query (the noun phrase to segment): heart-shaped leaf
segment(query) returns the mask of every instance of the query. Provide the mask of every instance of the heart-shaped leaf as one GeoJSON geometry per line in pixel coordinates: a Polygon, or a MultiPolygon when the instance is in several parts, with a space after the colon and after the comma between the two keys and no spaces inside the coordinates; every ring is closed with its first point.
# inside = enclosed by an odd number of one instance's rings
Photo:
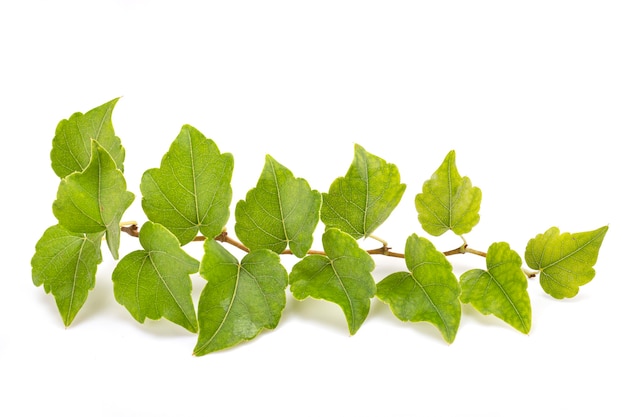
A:
{"type": "Polygon", "coordinates": [[[311,190],[305,179],[297,178],[290,171],[267,154],[265,166],[256,187],[248,192],[245,199],[238,202],[235,212],[235,231],[239,239],[251,250],[265,248],[281,254],[288,245],[295,256],[304,257],[311,246],[313,241],[313,233],[318,223],[321,198],[319,192],[311,190]]]}
{"type": "Polygon", "coordinates": [[[142,207],[150,220],[162,224],[177,236],[182,245],[192,241],[199,233],[211,239],[221,233],[230,215],[229,208],[232,197],[232,191],[230,183],[234,164],[232,154],[221,154],[216,144],[192,126],[184,125],[162,160],[160,168],[148,169],[142,177],[140,188],[143,196],[142,207]]]}

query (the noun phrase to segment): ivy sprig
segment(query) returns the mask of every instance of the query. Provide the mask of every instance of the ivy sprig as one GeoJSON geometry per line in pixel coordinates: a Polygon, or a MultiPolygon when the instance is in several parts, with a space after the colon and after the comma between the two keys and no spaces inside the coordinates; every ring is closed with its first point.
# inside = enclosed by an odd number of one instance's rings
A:
{"type": "Polygon", "coordinates": [[[136,197],[127,190],[123,169],[125,151],[113,129],[112,114],[117,98],[89,111],[74,114],[59,123],[52,141],[51,166],[61,180],[52,210],[59,224],[50,226],[37,241],[31,263],[33,283],[53,295],[65,327],[71,325],[95,284],[98,266],[103,260],[101,245],[104,240],[116,264],[112,274],[114,297],[136,321],[166,319],[198,335],[193,354],[199,356],[228,348],[257,336],[262,330],[277,328],[285,308],[287,288],[297,301],[310,297],[336,304],[344,314],[349,334],[355,335],[367,319],[372,299],[379,298],[401,321],[430,323],[438,329],[446,343],[454,343],[462,317],[462,304],[471,305],[482,314],[492,315],[524,334],[531,332],[532,310],[527,281],[538,275],[541,288],[555,299],[570,298],[594,278],[597,259],[608,226],[576,233],[561,233],[556,226],[529,239],[523,258],[505,242],[493,242],[486,252],[468,246],[466,237],[479,222],[482,191],[457,170],[455,150],[451,150],[414,198],[417,218],[426,235],[437,237],[451,231],[462,239],[461,246],[441,253],[426,236],[413,233],[407,237],[404,253],[392,251],[385,240],[372,234],[390,217],[406,191],[397,166],[355,144],[354,158],[345,175],[334,180],[326,193],[311,189],[309,183],[268,154],[255,187],[234,206],[234,236],[225,229],[231,215],[233,155],[221,152],[215,142],[190,125],[184,125],[162,158],[160,166],[147,169],[140,180],[141,204],[147,218],[143,225],[122,222],[123,216],[136,197]],[[469,253],[485,258],[485,267],[469,270],[456,277],[449,256],[469,253]],[[375,256],[403,258],[407,266],[375,282],[375,256]],[[139,238],[141,249],[119,257],[121,234],[139,238]],[[195,273],[206,280],[197,304],[192,297],[193,279],[195,273]],[[184,247],[204,240],[202,260],[194,259],[184,247]],[[280,255],[294,255],[299,259],[288,272],[280,255]],[[323,224],[322,248],[314,248],[314,233],[323,224]],[[361,242],[369,237],[382,245],[374,249],[362,249],[361,242]]]}

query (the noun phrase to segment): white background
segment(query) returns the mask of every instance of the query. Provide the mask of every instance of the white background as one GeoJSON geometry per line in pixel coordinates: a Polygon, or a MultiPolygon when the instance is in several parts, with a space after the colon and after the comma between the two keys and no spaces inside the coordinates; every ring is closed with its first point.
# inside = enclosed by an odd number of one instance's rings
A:
{"type": "MultiPolygon", "coordinates": [[[[2,218],[0,297],[0,415],[129,416],[238,415],[303,416],[436,416],[625,415],[624,302],[626,291],[622,245],[626,90],[626,9],[621,1],[330,1],[178,2],[119,0],[103,2],[34,1],[4,2],[0,5],[0,91],[2,218]],[[233,206],[255,184],[267,153],[324,192],[335,178],[344,175],[352,159],[354,143],[398,166],[408,190],[395,213],[376,232],[400,252],[408,235],[422,232],[412,200],[449,151],[456,150],[458,169],[483,191],[480,223],[465,237],[473,248],[484,250],[494,241],[506,241],[522,255],[528,240],[553,225],[571,233],[610,225],[596,267],[596,277],[575,299],[558,301],[544,294],[536,279],[529,282],[534,324],[528,336],[466,307],[455,343],[448,346],[431,324],[402,323],[380,302],[374,299],[370,315],[356,335],[351,337],[339,307],[317,300],[297,301],[290,296],[279,327],[233,349],[193,358],[194,335],[164,320],[138,324],[114,299],[109,275],[116,264],[108,254],[98,272],[96,286],[71,327],[65,330],[52,297],[31,283],[30,261],[37,239],[55,220],[50,209],[59,182],[50,167],[49,152],[57,122],[78,111],[83,112],[121,96],[112,120],[127,152],[125,178],[137,197],[126,218],[144,222],[138,185],[143,171],[156,166],[184,123],[195,126],[235,158],[233,206]]],[[[482,258],[467,255],[449,258],[458,273],[485,265],[482,258]]],[[[402,260],[377,258],[376,280],[404,267],[402,260]]],[[[459,246],[457,236],[431,238],[441,251],[459,246]]],[[[138,247],[135,239],[123,235],[122,255],[138,247]]],[[[194,298],[200,294],[203,280],[194,275],[194,298]]]]}

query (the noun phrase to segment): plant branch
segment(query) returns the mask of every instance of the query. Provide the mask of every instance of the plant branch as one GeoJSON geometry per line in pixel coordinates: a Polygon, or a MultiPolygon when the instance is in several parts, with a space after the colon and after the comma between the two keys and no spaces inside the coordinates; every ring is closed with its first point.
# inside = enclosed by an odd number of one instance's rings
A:
{"type": "MultiPolygon", "coordinates": [[[[365,251],[371,255],[380,255],[398,258],[405,258],[405,254],[391,251],[384,240],[370,235],[369,237],[383,243],[382,247],[376,249],[372,249],[365,251]]],[[[464,239],[464,243],[460,247],[448,251],[442,252],[445,256],[449,256],[469,253],[486,258],[487,253],[482,251],[476,250],[468,247],[464,239]]],[[[229,244],[247,253],[251,250],[240,242],[229,237],[227,232],[223,231],[213,239],[220,242],[229,244]]],[[[133,237],[139,237],[139,229],[135,221],[121,223],[121,231],[133,237]]],[[[533,278],[537,276],[539,272],[524,269],[522,269],[528,278],[533,278]]],[[[313,250],[308,250],[307,255],[326,255],[325,251],[313,250]]],[[[207,237],[199,235],[192,240],[196,241],[205,241],[207,237]]],[[[286,255],[293,255],[292,250],[286,250],[280,253],[286,255]]]]}

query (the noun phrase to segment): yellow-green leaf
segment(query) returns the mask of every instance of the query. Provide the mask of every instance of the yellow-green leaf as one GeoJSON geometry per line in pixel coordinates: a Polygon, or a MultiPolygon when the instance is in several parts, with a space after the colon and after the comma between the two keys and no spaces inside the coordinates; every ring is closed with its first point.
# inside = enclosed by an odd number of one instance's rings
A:
{"type": "Polygon", "coordinates": [[[90,164],[81,172],[75,172],[62,179],[57,192],[57,198],[53,204],[53,212],[61,225],[70,231],[76,233],[96,233],[105,231],[108,246],[114,258],[118,260],[118,254],[120,239],[120,222],[125,211],[130,205],[134,199],[134,194],[126,190],[126,182],[122,173],[107,151],[95,141],[91,141],[92,150],[90,164]]]}
{"type": "Polygon", "coordinates": [[[164,318],[183,327],[192,332],[197,332],[197,319],[191,294],[192,288],[190,274],[198,272],[199,262],[182,250],[178,239],[162,225],[147,221],[141,228],[139,237],[143,250],[134,251],[122,258],[114,270],[112,276],[115,298],[120,304],[124,305],[134,318],[142,323],[148,318],[155,320],[164,318]]]}
{"type": "Polygon", "coordinates": [[[540,271],[540,283],[545,292],[558,299],[574,297],[579,291],[579,287],[588,283],[594,278],[595,274],[593,267],[596,263],[601,245],[608,229],[608,225],[591,231],[576,233],[560,233],[558,228],[553,227],[529,241],[526,248],[525,259],[529,267],[540,271]]]}
{"type": "Polygon", "coordinates": [[[501,242],[492,244],[488,249],[486,262],[487,270],[476,269],[465,272],[460,279],[462,288],[461,299],[462,303],[470,303],[480,312],[485,315],[492,314],[509,324],[521,332],[526,334],[530,332],[532,319],[530,299],[527,290],[528,280],[521,268],[521,258],[515,251],[511,250],[507,243],[501,242]]]}
{"type": "Polygon", "coordinates": [[[409,272],[397,272],[388,276],[378,283],[376,296],[389,305],[393,313],[401,320],[414,322],[425,321],[430,322],[438,328],[445,340],[449,343],[453,342],[459,327],[461,315],[461,304],[459,300],[461,289],[459,283],[453,273],[452,266],[443,254],[437,250],[431,242],[414,234],[407,239],[405,250],[405,258],[409,272]]]}
{"type": "Polygon", "coordinates": [[[115,134],[111,118],[113,109],[120,98],[116,98],[83,114],[79,112],[72,114],[69,119],[62,120],[57,126],[51,153],[52,168],[61,179],[72,173],[83,171],[91,161],[91,141],[96,140],[109,153],[119,169],[123,172],[123,164],[125,156],[125,152],[120,140],[115,134]]]}
{"type": "Polygon", "coordinates": [[[97,268],[102,259],[100,248],[103,233],[88,234],[71,232],[58,224],[47,229],[36,245],[36,251],[31,261],[33,283],[37,286],[43,285],[45,292],[53,295],[65,326],[70,326],[75,317],[86,301],[89,291],[94,288],[97,268]]]}
{"type": "Polygon", "coordinates": [[[265,166],[256,187],[248,192],[245,199],[238,202],[235,212],[235,231],[239,239],[251,250],[263,248],[269,249],[277,253],[283,252],[288,246],[296,257],[304,257],[311,246],[313,241],[313,233],[319,221],[319,213],[321,202],[321,196],[319,192],[312,190],[304,179],[295,177],[290,171],[267,154],[265,166]]]}
{"type": "Polygon", "coordinates": [[[162,160],[160,168],[149,169],[142,176],[140,187],[142,194],[142,207],[150,220],[164,225],[175,235],[183,245],[193,240],[199,233],[211,239],[221,233],[230,215],[229,207],[232,197],[232,191],[230,183],[234,164],[232,155],[228,153],[221,154],[214,141],[205,137],[201,132],[189,125],[184,125],[162,160]]]}
{"type": "Polygon", "coordinates": [[[481,190],[473,185],[468,177],[461,177],[456,166],[454,151],[450,151],[441,165],[423,185],[422,193],[418,194],[415,199],[415,203],[419,221],[425,231],[434,236],[439,236],[449,230],[458,235],[469,233],[479,221],[479,212],[482,195],[481,190]]]}
{"type": "Polygon", "coordinates": [[[321,219],[327,228],[337,228],[351,235],[356,239],[369,236],[384,222],[399,203],[406,188],[400,181],[400,175],[396,166],[368,152],[361,146],[355,144],[355,152],[353,161],[346,175],[335,180],[331,185],[328,193],[323,193],[323,199],[321,211],[321,219]]]}
{"type": "Polygon", "coordinates": [[[340,306],[344,313],[347,321],[350,333],[355,334],[367,317],[370,307],[370,300],[376,294],[376,285],[371,273],[376,265],[369,254],[359,247],[355,239],[345,232],[333,228],[326,231],[321,238],[326,255],[308,255],[294,266],[289,276],[290,288],[295,298],[301,300],[310,297],[327,300],[340,306]]]}
{"type": "Polygon", "coordinates": [[[281,264],[278,254],[267,249],[261,249],[248,253],[240,262],[220,244],[213,240],[206,240],[205,245],[205,253],[201,263],[200,274],[208,281],[200,296],[198,307],[199,333],[197,343],[194,349],[194,355],[199,356],[230,347],[255,337],[264,329],[272,329],[277,326],[286,303],[287,272],[281,264]]]}

